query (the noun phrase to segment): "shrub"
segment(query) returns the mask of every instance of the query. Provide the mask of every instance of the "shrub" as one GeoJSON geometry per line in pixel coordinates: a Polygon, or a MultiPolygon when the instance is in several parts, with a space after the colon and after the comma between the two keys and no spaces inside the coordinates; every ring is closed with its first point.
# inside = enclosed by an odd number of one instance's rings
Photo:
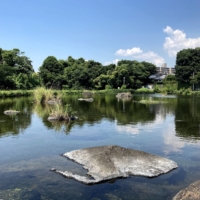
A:
{"type": "Polygon", "coordinates": [[[150,94],[154,93],[154,90],[146,88],[140,88],[136,90],[135,93],[142,94],[150,94]]]}
{"type": "Polygon", "coordinates": [[[112,86],[110,85],[106,85],[105,88],[107,90],[112,89],[112,86]]]}
{"type": "Polygon", "coordinates": [[[34,97],[36,101],[42,103],[40,102],[45,102],[53,98],[54,96],[54,91],[49,89],[45,89],[44,87],[39,87],[35,89],[34,92],[34,97]]]}

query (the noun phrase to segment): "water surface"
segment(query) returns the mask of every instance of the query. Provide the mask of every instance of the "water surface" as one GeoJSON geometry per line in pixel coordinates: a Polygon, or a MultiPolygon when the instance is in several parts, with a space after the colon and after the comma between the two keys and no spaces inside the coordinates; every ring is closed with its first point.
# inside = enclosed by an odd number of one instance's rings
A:
{"type": "Polygon", "coordinates": [[[31,97],[27,98],[14,98],[0,99],[0,193],[0,199],[9,200],[39,200],[90,199],[95,200],[99,199],[103,200],[138,199],[171,199],[181,189],[200,178],[200,159],[199,155],[200,145],[200,102],[198,97],[170,96],[165,96],[157,95],[135,95],[132,99],[126,100],[119,100],[113,95],[95,95],[93,103],[76,100],[80,97],[74,95],[64,97],[63,103],[71,105],[79,119],[72,123],[52,123],[47,120],[51,107],[43,105],[36,105],[31,97]],[[135,176],[125,179],[119,179],[95,185],[88,186],[71,179],[67,179],[48,170],[54,168],[62,170],[66,170],[83,175],[87,172],[81,166],[68,160],[60,155],[66,152],[77,149],[92,147],[102,145],[118,145],[159,155],[173,160],[178,163],[179,168],[167,174],[154,178],[148,178],[135,176]],[[3,114],[3,110],[13,109],[20,110],[20,114],[9,116],[3,114]],[[148,100],[157,100],[161,102],[157,104],[141,104],[137,102],[143,99],[148,100]]]}

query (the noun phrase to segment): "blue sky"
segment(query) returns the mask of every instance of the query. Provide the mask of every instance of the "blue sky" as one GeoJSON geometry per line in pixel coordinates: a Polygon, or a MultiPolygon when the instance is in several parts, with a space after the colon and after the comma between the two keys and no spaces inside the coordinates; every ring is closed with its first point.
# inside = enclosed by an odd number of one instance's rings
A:
{"type": "Polygon", "coordinates": [[[8,0],[0,2],[0,48],[10,50],[8,49],[18,48],[22,51],[32,60],[36,72],[46,57],[52,55],[59,59],[66,59],[70,56],[77,58],[82,57],[87,60],[94,60],[106,64],[114,62],[115,64],[119,60],[126,59],[152,62],[159,66],[165,61],[169,67],[175,66],[176,53],[182,49],[200,47],[200,0],[137,0],[139,1],[130,0],[39,0],[26,1],[22,0],[8,0]]]}

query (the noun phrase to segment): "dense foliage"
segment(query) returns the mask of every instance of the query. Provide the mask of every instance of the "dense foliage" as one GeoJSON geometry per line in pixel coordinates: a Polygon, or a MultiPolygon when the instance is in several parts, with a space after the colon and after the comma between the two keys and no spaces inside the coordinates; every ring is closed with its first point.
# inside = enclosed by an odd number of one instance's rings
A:
{"type": "Polygon", "coordinates": [[[83,58],[75,59],[69,56],[67,60],[58,60],[52,56],[48,56],[44,61],[40,69],[40,75],[45,86],[49,88],[79,89],[108,89],[121,87],[128,88],[138,88],[145,84],[149,81],[148,77],[156,72],[156,66],[150,63],[146,62],[140,62],[136,61],[124,60],[120,61],[117,66],[112,64],[105,66],[98,62],[91,60],[86,61],[83,58]]]}
{"type": "Polygon", "coordinates": [[[32,62],[29,58],[25,56],[24,52],[20,52],[20,50],[18,49],[8,50],[4,50],[0,48],[0,89],[30,89],[35,87],[39,85],[39,76],[36,72],[35,74],[31,63],[32,62]]]}
{"type": "Polygon", "coordinates": [[[49,56],[44,60],[42,65],[39,69],[39,73],[35,73],[32,65],[32,61],[22,52],[18,49],[8,50],[4,50],[0,48],[0,89],[4,90],[13,89],[32,89],[39,86],[45,86],[46,88],[61,89],[95,89],[99,90],[108,89],[115,89],[119,88],[126,89],[136,89],[141,87],[149,82],[149,76],[156,72],[156,66],[150,63],[146,62],[142,62],[126,60],[122,60],[118,62],[117,66],[114,64],[104,66],[100,63],[93,60],[84,60],[83,58],[75,59],[69,56],[67,60],[59,60],[53,56],[49,56]]]}
{"type": "Polygon", "coordinates": [[[194,86],[198,87],[198,84],[200,84],[200,48],[196,48],[194,49],[185,49],[177,53],[176,64],[175,68],[176,70],[176,77],[180,85],[181,84],[185,84],[189,86],[191,86],[191,84],[194,84],[193,89],[195,89],[194,86]]]}

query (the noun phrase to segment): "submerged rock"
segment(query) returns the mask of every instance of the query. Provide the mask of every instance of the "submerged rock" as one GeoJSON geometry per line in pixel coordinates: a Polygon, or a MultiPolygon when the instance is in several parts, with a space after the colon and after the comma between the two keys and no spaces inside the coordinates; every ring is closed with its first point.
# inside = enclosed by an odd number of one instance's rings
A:
{"type": "Polygon", "coordinates": [[[93,98],[80,98],[77,100],[82,101],[92,102],[93,100],[93,98]]]}
{"type": "Polygon", "coordinates": [[[78,119],[78,117],[74,116],[67,117],[59,116],[60,117],[56,116],[49,116],[48,119],[50,121],[69,121],[78,119]]]}
{"type": "Polygon", "coordinates": [[[17,114],[21,112],[20,111],[12,110],[8,110],[4,111],[4,114],[9,115],[17,114]]]}
{"type": "Polygon", "coordinates": [[[191,184],[186,188],[177,193],[175,197],[174,196],[173,200],[199,200],[200,198],[200,180],[197,181],[191,184]]]}
{"type": "Polygon", "coordinates": [[[132,96],[130,92],[125,92],[127,93],[119,93],[115,96],[118,98],[131,98],[132,96]]]}
{"type": "Polygon", "coordinates": [[[56,172],[66,177],[75,179],[86,184],[92,184],[120,177],[127,177],[131,174],[132,175],[137,175],[149,177],[154,177],[164,173],[166,173],[178,167],[178,166],[174,161],[158,156],[141,151],[129,149],[113,145],[115,146],[104,146],[89,148],[79,150],[75,150],[62,155],[70,159],[71,159],[80,164],[86,169],[88,170],[88,174],[94,179],[74,174],[70,172],[66,171],[53,170],[56,172]]]}
{"type": "Polygon", "coordinates": [[[49,116],[48,119],[50,121],[60,120],[60,118],[55,116],[49,116]]]}
{"type": "Polygon", "coordinates": [[[47,103],[48,104],[50,105],[61,104],[61,100],[59,99],[50,99],[52,100],[48,100],[47,103]]]}

